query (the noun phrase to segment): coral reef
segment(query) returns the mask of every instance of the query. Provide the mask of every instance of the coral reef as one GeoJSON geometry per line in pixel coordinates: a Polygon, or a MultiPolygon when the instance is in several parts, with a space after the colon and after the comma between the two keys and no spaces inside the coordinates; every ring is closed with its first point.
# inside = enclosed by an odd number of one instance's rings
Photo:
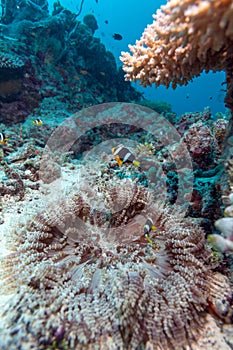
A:
{"type": "Polygon", "coordinates": [[[114,172],[106,176],[99,170],[106,164],[92,163],[79,165],[76,176],[81,180],[71,187],[69,194],[59,194],[56,201],[48,195],[36,209],[30,208],[31,214],[22,213],[25,219],[7,233],[8,246],[14,252],[0,261],[4,272],[5,289],[18,290],[4,314],[8,324],[1,333],[1,347],[8,350],[18,348],[19,344],[24,344],[24,348],[46,349],[56,343],[58,347],[64,344],[70,349],[134,349],[138,348],[171,349],[187,346],[201,335],[201,328],[205,321],[206,311],[215,289],[221,290],[222,284],[225,295],[229,298],[229,287],[212,272],[211,253],[205,243],[204,232],[189,220],[181,218],[178,207],[171,209],[158,204],[150,191],[130,179],[120,179],[114,172]],[[151,244],[144,238],[142,228],[147,217],[151,217],[158,230],[151,234],[151,244]]]}
{"type": "Polygon", "coordinates": [[[13,294],[6,305],[2,307],[0,341],[2,350],[14,350],[18,348],[42,350],[53,349],[130,349],[193,349],[205,336],[203,328],[211,312],[224,322],[232,322],[232,292],[228,278],[216,271],[218,267],[215,257],[205,239],[206,232],[194,223],[208,217],[208,227],[212,225],[211,217],[219,216],[220,201],[217,186],[223,170],[215,157],[205,152],[205,141],[200,158],[209,155],[208,169],[195,168],[194,189],[198,198],[194,204],[200,207],[194,212],[195,206],[184,215],[184,210],[194,198],[190,197],[193,180],[188,168],[193,166],[182,137],[193,130],[192,125],[199,125],[203,115],[203,123],[193,138],[194,144],[200,132],[210,124],[208,136],[215,140],[208,111],[182,116],[173,127],[165,118],[145,107],[124,103],[103,104],[82,110],[74,117],[69,119],[48,138],[58,121],[53,114],[50,125],[44,123],[38,128],[30,119],[19,128],[19,123],[7,129],[8,143],[0,146],[4,172],[0,189],[2,193],[0,212],[2,238],[8,251],[0,262],[1,291],[13,294]],[[111,153],[111,145],[120,134],[119,144],[127,140],[133,144],[128,146],[140,163],[140,167],[125,163],[120,167],[111,153]],[[145,238],[143,227],[149,217],[157,229],[149,233],[149,240],[145,238]],[[179,126],[183,133],[178,135],[179,126]],[[8,209],[10,216],[5,215],[8,209]]]}
{"type": "Polygon", "coordinates": [[[24,66],[24,62],[16,56],[5,53],[1,53],[0,56],[0,61],[1,77],[3,77],[1,76],[5,74],[9,75],[12,71],[15,75],[18,69],[19,71],[24,66]],[[6,73],[5,73],[4,69],[5,70],[10,70],[6,73]]]}
{"type": "Polygon", "coordinates": [[[6,25],[11,23],[15,23],[21,20],[26,19],[30,21],[36,21],[41,19],[48,14],[48,4],[47,0],[41,0],[23,1],[19,6],[17,0],[12,0],[8,1],[4,0],[2,2],[2,11],[1,22],[6,25]]]}
{"type": "Polygon", "coordinates": [[[108,101],[138,101],[141,95],[129,83],[124,81],[122,71],[118,71],[115,59],[112,53],[108,51],[98,38],[93,35],[97,26],[93,15],[89,15],[84,18],[84,24],[78,21],[75,14],[63,8],[60,4],[56,4],[51,16],[48,11],[47,1],[28,1],[21,3],[20,10],[15,10],[17,7],[16,0],[3,2],[4,13],[1,19],[0,46],[1,53],[0,58],[0,121],[8,125],[25,121],[27,117],[39,107],[43,112],[44,100],[49,99],[54,109],[59,108],[69,114],[88,106],[108,101]],[[2,74],[5,68],[7,74],[2,74]],[[9,76],[10,71],[13,75],[9,76]]]}
{"type": "Polygon", "coordinates": [[[14,196],[14,201],[23,200],[26,192],[29,189],[39,189],[39,165],[41,156],[39,148],[36,147],[34,140],[30,139],[26,140],[26,136],[23,140],[22,129],[16,129],[15,131],[11,130],[9,139],[9,143],[0,146],[1,175],[0,189],[1,199],[6,195],[14,196]]]}
{"type": "Polygon", "coordinates": [[[1,165],[3,165],[5,173],[7,176],[7,181],[4,182],[6,183],[1,183],[0,186],[1,195],[10,194],[14,195],[18,195],[20,200],[24,198],[25,191],[25,187],[21,177],[18,172],[11,169],[5,162],[1,162],[1,165]]]}
{"type": "Polygon", "coordinates": [[[194,169],[205,170],[210,169],[210,165],[214,164],[214,161],[216,161],[217,157],[220,153],[220,151],[218,148],[218,144],[213,134],[208,126],[201,121],[197,122],[198,123],[193,123],[185,133],[184,136],[184,140],[187,146],[194,163],[194,169]]]}
{"type": "Polygon", "coordinates": [[[223,150],[229,137],[231,124],[230,120],[231,116],[227,113],[226,115],[220,114],[219,119],[215,120],[214,119],[209,108],[205,108],[203,112],[198,112],[186,113],[169,121],[173,123],[179,133],[182,137],[191,155],[194,172],[194,182],[190,205],[190,210],[189,215],[194,218],[199,218],[201,224],[207,233],[213,233],[215,230],[213,226],[213,220],[217,220],[222,213],[222,204],[221,195],[226,183],[224,168],[222,160],[230,156],[223,150]]]}
{"type": "MultiPolygon", "coordinates": [[[[129,81],[125,82],[122,70],[117,70],[115,58],[94,35],[97,25],[94,15],[84,16],[83,24],[77,20],[77,15],[63,8],[59,2],[55,2],[53,14],[49,14],[47,0],[9,1],[3,0],[0,28],[0,120],[0,131],[8,140],[0,144],[0,208],[1,246],[8,250],[0,260],[0,292],[13,294],[6,305],[1,306],[0,344],[2,350],[28,349],[43,350],[111,350],[189,350],[206,341],[205,334],[214,324],[220,333],[220,328],[211,315],[217,316],[222,323],[233,323],[232,266],[233,232],[232,186],[233,182],[232,159],[228,161],[229,175],[225,173],[223,163],[232,153],[233,138],[229,116],[221,114],[216,121],[207,107],[203,112],[187,113],[179,117],[173,113],[170,105],[164,102],[141,101],[144,107],[131,104],[102,104],[106,101],[139,101],[141,95],[133,89],[129,81]],[[134,154],[139,166],[126,162],[120,167],[110,152],[118,141],[134,154]],[[59,131],[57,126],[76,110],[83,110],[59,131]],[[144,227],[149,218],[155,228],[145,236],[144,227]],[[209,243],[213,243],[222,254],[212,251],[209,243]],[[227,188],[226,198],[221,198],[222,190],[227,188]],[[53,131],[56,137],[54,144],[50,137],[53,131]],[[32,122],[41,118],[40,127],[32,122]],[[95,109],[83,107],[97,104],[95,109]],[[231,186],[227,187],[227,175],[231,186]]],[[[142,38],[132,50],[134,56],[123,54],[127,79],[140,79],[143,84],[170,85],[185,84],[203,70],[226,70],[228,91],[226,103],[233,110],[232,85],[232,5],[229,0],[198,1],[184,0],[170,0],[155,16],[156,21],[147,28],[142,38]]],[[[214,338],[207,346],[213,349],[214,338]]]]}
{"type": "Polygon", "coordinates": [[[20,92],[22,85],[23,74],[24,62],[15,55],[5,53],[1,53],[0,56],[0,101],[9,101],[10,99],[14,99],[16,95],[20,92]]]}
{"type": "Polygon", "coordinates": [[[154,20],[152,24],[147,26],[140,40],[138,40],[134,46],[128,45],[132,55],[126,52],[122,52],[121,59],[124,65],[125,76],[127,80],[139,81],[144,86],[155,84],[157,86],[162,84],[167,87],[171,84],[174,89],[177,85],[185,85],[194,77],[199,75],[204,70],[208,72],[209,70],[218,71],[225,70],[226,74],[227,90],[227,94],[225,100],[227,107],[233,109],[233,94],[232,63],[233,53],[232,49],[233,31],[233,9],[231,0],[220,0],[206,1],[198,0],[194,2],[191,0],[170,0],[167,4],[161,7],[154,16],[154,20]]]}
{"type": "MultiPolygon", "coordinates": [[[[150,108],[158,113],[163,113],[164,115],[171,114],[172,114],[172,108],[171,104],[168,103],[164,101],[154,101],[144,100],[139,102],[140,105],[150,108]]],[[[174,113],[173,114],[174,116],[174,113]]]]}
{"type": "Polygon", "coordinates": [[[213,123],[213,132],[216,139],[220,147],[224,144],[223,143],[225,140],[226,139],[229,128],[229,121],[225,120],[227,119],[219,118],[218,120],[213,123]]]}
{"type": "MultiPolygon", "coordinates": [[[[167,132],[167,127],[155,112],[144,107],[133,105],[134,111],[122,103],[121,108],[104,113],[98,125],[94,126],[92,118],[83,111],[81,116],[85,116],[85,127],[89,128],[88,133],[81,134],[79,142],[75,142],[72,148],[73,154],[62,158],[67,159],[74,158],[81,159],[86,151],[106,140],[117,137],[128,137],[142,145],[135,149],[138,157],[144,171],[135,170],[134,175],[138,180],[140,184],[151,186],[160,193],[158,183],[163,178],[167,188],[166,196],[168,203],[175,203],[180,182],[178,178],[177,168],[171,155],[171,148],[165,145],[161,138],[162,133],[167,132]],[[117,116],[117,123],[111,122],[111,115],[117,116]],[[138,127],[133,125],[136,115],[140,116],[137,121],[138,127]],[[146,128],[150,127],[149,132],[142,131],[143,122],[146,128]],[[125,120],[131,115],[130,124],[125,124],[125,120]]],[[[227,119],[222,123],[214,122],[210,111],[206,109],[201,113],[188,113],[172,119],[174,126],[174,131],[178,130],[184,141],[184,146],[192,150],[190,154],[194,171],[194,179],[193,192],[190,204],[189,216],[199,218],[208,233],[213,233],[213,219],[216,220],[221,214],[221,192],[223,168],[222,163],[222,151],[225,140],[224,135],[228,133],[229,128],[227,119]],[[218,135],[219,142],[214,135],[218,135]],[[194,151],[199,151],[197,155],[194,151]]],[[[43,99],[44,111],[39,109],[36,111],[44,121],[42,127],[37,127],[32,123],[33,117],[20,126],[17,124],[8,129],[9,135],[8,146],[3,147],[7,164],[24,177],[24,172],[30,170],[34,173],[38,174],[40,156],[54,128],[63,120],[69,116],[66,111],[62,112],[51,109],[50,98],[43,99]],[[27,153],[27,149],[32,150],[31,154],[27,153]]],[[[60,172],[55,161],[47,166],[51,170],[43,180],[47,183],[53,181],[60,172]]],[[[65,127],[63,132],[58,139],[67,139],[68,143],[73,133],[65,127]]],[[[170,121],[170,112],[163,114],[170,121]]],[[[108,103],[103,108],[109,109],[108,103]]],[[[181,149],[179,156],[184,153],[181,149]]],[[[67,163],[62,160],[59,164],[67,163]]],[[[186,195],[189,196],[189,188],[186,195]]],[[[80,117],[77,122],[80,123],[80,117]]]]}
{"type": "Polygon", "coordinates": [[[208,241],[218,250],[223,253],[228,252],[233,253],[233,178],[232,174],[233,164],[232,158],[228,160],[228,169],[230,184],[230,191],[228,195],[222,196],[226,206],[224,210],[224,217],[219,219],[215,223],[215,227],[222,234],[213,234],[208,236],[208,241]]]}
{"type": "Polygon", "coordinates": [[[23,122],[29,114],[31,112],[38,106],[42,98],[40,92],[41,84],[41,80],[35,77],[35,71],[29,61],[25,59],[25,63],[22,65],[21,60],[16,60],[20,62],[15,68],[10,68],[8,67],[4,69],[5,73],[1,75],[0,82],[0,121],[5,123],[7,125],[11,125],[15,123],[23,122]]]}
{"type": "Polygon", "coordinates": [[[92,34],[94,34],[94,32],[98,29],[98,25],[96,20],[94,16],[95,15],[89,14],[88,14],[84,16],[83,21],[86,26],[91,29],[92,34]]]}

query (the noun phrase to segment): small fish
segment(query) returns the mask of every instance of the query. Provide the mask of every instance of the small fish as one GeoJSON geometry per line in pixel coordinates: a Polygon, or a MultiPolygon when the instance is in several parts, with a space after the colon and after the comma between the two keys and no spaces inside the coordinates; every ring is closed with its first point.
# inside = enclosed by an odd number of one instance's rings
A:
{"type": "Polygon", "coordinates": [[[109,23],[108,20],[105,20],[104,23],[107,24],[109,23]]]}
{"type": "Polygon", "coordinates": [[[41,126],[43,123],[44,122],[40,119],[36,119],[32,121],[33,124],[39,126],[41,126]]]}
{"type": "Polygon", "coordinates": [[[144,224],[143,230],[144,236],[150,244],[151,244],[155,243],[150,239],[149,235],[151,231],[153,231],[157,230],[157,227],[153,225],[153,222],[151,218],[148,218],[146,221],[145,226],[144,224]]]}
{"type": "Polygon", "coordinates": [[[0,144],[3,145],[7,145],[7,140],[8,142],[9,138],[7,138],[3,132],[1,133],[0,134],[0,144]]]}
{"type": "Polygon", "coordinates": [[[132,152],[121,144],[112,149],[112,153],[115,157],[115,159],[119,166],[122,166],[122,164],[127,163],[131,163],[135,166],[137,167],[141,164],[139,162],[135,160],[135,157],[132,152]]]}
{"type": "Polygon", "coordinates": [[[75,74],[74,79],[78,81],[79,79],[80,81],[80,78],[77,74],[76,76],[75,74]]]}
{"type": "Polygon", "coordinates": [[[122,40],[123,39],[122,35],[118,34],[119,33],[114,33],[113,36],[114,39],[117,40],[122,40]]]}
{"type": "Polygon", "coordinates": [[[82,75],[87,75],[88,73],[88,71],[83,69],[81,69],[80,72],[82,75]]]}
{"type": "Polygon", "coordinates": [[[100,75],[105,76],[106,76],[106,73],[102,71],[101,70],[100,75]]]}

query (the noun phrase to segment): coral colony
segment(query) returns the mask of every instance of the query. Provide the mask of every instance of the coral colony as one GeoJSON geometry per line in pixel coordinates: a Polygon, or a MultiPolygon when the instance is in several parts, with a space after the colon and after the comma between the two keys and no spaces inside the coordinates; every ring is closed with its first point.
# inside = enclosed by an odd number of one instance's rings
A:
{"type": "Polygon", "coordinates": [[[158,86],[162,84],[168,87],[171,83],[174,89],[177,85],[182,85],[186,84],[194,77],[199,75],[203,70],[207,71],[211,70],[215,71],[226,70],[226,79],[228,90],[225,101],[228,107],[232,109],[233,99],[232,95],[233,85],[231,72],[232,68],[233,14],[232,0],[217,0],[209,1],[197,0],[194,2],[191,0],[170,0],[166,5],[161,7],[154,16],[154,22],[146,28],[140,40],[137,41],[136,45],[129,45],[132,56],[126,52],[122,52],[121,60],[123,61],[127,80],[140,80],[140,83],[145,86],[154,84],[158,86]]]}
{"type": "Polygon", "coordinates": [[[123,72],[117,69],[114,57],[94,35],[98,25],[93,14],[86,14],[82,23],[78,19],[84,0],[77,15],[56,3],[50,16],[47,2],[43,0],[23,2],[19,4],[15,0],[2,3],[2,16],[0,24],[0,195],[1,258],[0,262],[1,312],[0,337],[1,350],[209,350],[230,350],[233,345],[233,272],[233,196],[232,73],[233,8],[231,1],[223,0],[171,0],[159,10],[139,41],[129,48],[132,54],[121,53],[127,80],[139,80],[144,85],[170,85],[185,84],[204,70],[226,70],[226,113],[213,116],[209,108],[199,112],[176,115],[169,104],[163,101],[146,101],[124,78],[123,72]]]}

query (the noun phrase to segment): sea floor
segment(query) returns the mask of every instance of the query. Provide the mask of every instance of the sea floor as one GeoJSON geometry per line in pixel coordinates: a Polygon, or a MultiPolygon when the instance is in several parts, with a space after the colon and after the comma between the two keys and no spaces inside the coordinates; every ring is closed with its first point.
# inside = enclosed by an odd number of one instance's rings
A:
{"type": "MultiPolygon", "coordinates": [[[[2,198],[1,227],[1,245],[0,252],[2,258],[11,252],[6,247],[6,237],[9,237],[9,232],[27,217],[34,215],[39,209],[40,211],[41,202],[45,197],[54,192],[54,185],[41,185],[40,190],[34,190],[28,189],[23,200],[17,201],[11,196],[6,195],[2,198]],[[30,208],[29,213],[27,208],[30,208]]],[[[187,346],[185,350],[233,350],[233,328],[232,324],[224,324],[218,319],[209,314],[206,319],[206,323],[201,331],[202,335],[196,343],[192,343],[191,346],[187,346]]],[[[62,179],[59,183],[61,194],[68,190],[69,192],[70,185],[75,183],[77,174],[73,166],[70,165],[62,167],[62,179]]],[[[9,290],[9,294],[1,295],[0,300],[0,311],[5,310],[7,314],[8,303],[14,296],[14,290],[13,292],[9,290]]],[[[5,318],[1,317],[0,329],[11,326],[7,324],[5,318]]]]}

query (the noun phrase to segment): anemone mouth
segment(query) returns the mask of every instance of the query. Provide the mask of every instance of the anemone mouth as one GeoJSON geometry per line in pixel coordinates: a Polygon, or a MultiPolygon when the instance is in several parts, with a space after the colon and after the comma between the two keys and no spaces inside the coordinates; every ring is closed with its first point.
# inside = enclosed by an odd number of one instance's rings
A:
{"type": "Polygon", "coordinates": [[[70,266],[69,267],[73,282],[79,275],[79,277],[83,275],[85,266],[92,270],[93,275],[90,279],[90,284],[93,284],[92,279],[95,278],[96,271],[100,269],[106,269],[114,271],[114,269],[123,270],[130,270],[146,276],[151,280],[158,280],[166,277],[172,269],[172,267],[169,261],[171,257],[168,251],[165,250],[164,239],[159,238],[152,247],[146,240],[145,242],[144,236],[139,239],[126,243],[115,243],[115,245],[108,243],[107,245],[105,241],[103,246],[101,242],[95,243],[91,246],[79,245],[79,254],[82,250],[82,256],[77,258],[74,254],[70,254],[62,261],[70,266]]]}
{"type": "MultiPolygon", "coordinates": [[[[75,217],[69,213],[60,225],[50,227],[49,232],[40,238],[40,242],[37,246],[37,251],[44,255],[44,258],[60,269],[65,271],[69,271],[71,278],[74,282],[79,278],[84,276],[87,265],[91,272],[89,281],[91,286],[93,284],[92,279],[95,279],[96,273],[99,269],[123,269],[127,268],[148,276],[151,280],[155,279],[164,278],[173,269],[169,261],[171,258],[169,252],[165,247],[165,237],[162,231],[158,234],[152,234],[153,244],[149,244],[142,233],[142,228],[145,221],[145,217],[139,214],[129,220],[127,224],[116,227],[109,227],[109,223],[100,227],[93,225],[90,221],[85,223],[79,217],[75,217]]],[[[45,222],[47,214],[37,217],[41,222],[45,222]]],[[[37,225],[33,224],[30,229],[38,229],[37,225]]]]}

